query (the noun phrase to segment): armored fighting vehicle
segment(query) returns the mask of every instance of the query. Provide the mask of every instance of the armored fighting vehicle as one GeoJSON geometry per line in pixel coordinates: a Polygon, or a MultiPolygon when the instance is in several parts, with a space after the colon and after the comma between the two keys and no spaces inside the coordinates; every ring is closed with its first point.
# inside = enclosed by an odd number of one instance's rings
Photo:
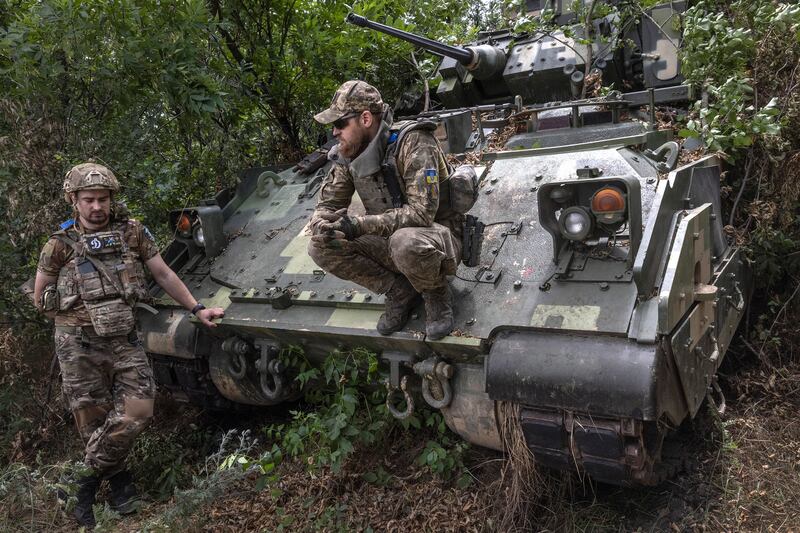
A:
{"type": "Polygon", "coordinates": [[[750,274],[741,252],[724,232],[720,194],[721,161],[713,155],[679,166],[682,150],[669,130],[658,129],[657,108],[679,109],[693,99],[691,88],[683,85],[678,54],[684,1],[674,1],[653,7],[635,17],[603,16],[586,25],[560,1],[548,3],[558,23],[577,22],[572,32],[553,30],[517,34],[507,31],[485,33],[467,47],[450,46],[350,15],[350,23],[405,39],[440,56],[437,107],[414,116],[437,122],[436,135],[448,155],[474,161],[482,185],[463,241],[474,250],[474,261],[460,265],[451,285],[454,294],[456,331],[438,342],[426,338],[422,309],[401,332],[382,337],[375,329],[384,298],[320,270],[307,255],[309,221],[320,185],[330,166],[326,144],[290,169],[255,168],[244,171],[237,187],[199,205],[169,214],[175,238],[162,254],[202,303],[226,309],[214,332],[201,327],[192,316],[158,292],[153,310],[140,312],[141,335],[160,386],[191,401],[224,409],[232,403],[268,406],[295,399],[300,395],[279,352],[289,346],[299,346],[311,362],[320,362],[335,349],[365,347],[378,353],[389,373],[387,403],[395,417],[409,416],[416,395],[441,412],[450,428],[470,443],[501,450],[500,402],[520,405],[519,424],[538,464],[581,471],[598,480],[621,485],[653,485],[663,478],[662,444],[668,432],[696,415],[710,391],[748,300],[750,274]],[[585,97],[591,79],[614,89],[603,96],[585,97]]]}

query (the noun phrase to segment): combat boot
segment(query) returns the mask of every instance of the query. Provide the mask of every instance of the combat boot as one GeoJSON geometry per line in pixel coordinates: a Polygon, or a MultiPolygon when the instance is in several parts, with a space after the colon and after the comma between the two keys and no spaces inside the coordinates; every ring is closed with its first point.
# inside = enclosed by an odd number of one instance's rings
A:
{"type": "Polygon", "coordinates": [[[454,322],[452,304],[452,294],[448,285],[444,286],[434,290],[423,292],[426,314],[426,330],[427,338],[433,340],[438,340],[444,338],[453,330],[454,322]]]}
{"type": "Polygon", "coordinates": [[[385,295],[385,310],[378,321],[376,329],[381,335],[388,335],[402,329],[408,321],[411,311],[418,301],[419,294],[404,276],[398,276],[390,289],[385,295]]]}
{"type": "Polygon", "coordinates": [[[98,475],[87,475],[80,478],[76,481],[77,490],[76,494],[77,502],[73,514],[79,524],[86,527],[93,528],[96,524],[93,512],[93,506],[95,503],[95,497],[101,481],[98,475]]]}
{"type": "Polygon", "coordinates": [[[109,478],[110,492],[110,505],[111,509],[123,515],[137,512],[138,494],[132,476],[126,469],[109,478]]]}

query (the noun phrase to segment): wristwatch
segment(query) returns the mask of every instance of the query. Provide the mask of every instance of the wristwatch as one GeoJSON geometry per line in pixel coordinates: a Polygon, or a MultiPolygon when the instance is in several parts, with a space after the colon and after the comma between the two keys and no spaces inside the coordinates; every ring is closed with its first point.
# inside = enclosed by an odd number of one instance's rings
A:
{"type": "Polygon", "coordinates": [[[207,308],[201,303],[198,303],[192,308],[191,313],[191,314],[195,315],[200,311],[207,308]]]}

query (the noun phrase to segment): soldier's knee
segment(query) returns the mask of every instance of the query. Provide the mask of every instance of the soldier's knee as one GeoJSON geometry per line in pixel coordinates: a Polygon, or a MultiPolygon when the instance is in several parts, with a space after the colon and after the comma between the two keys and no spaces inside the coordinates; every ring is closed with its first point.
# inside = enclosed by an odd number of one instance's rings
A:
{"type": "Polygon", "coordinates": [[[393,233],[389,239],[389,250],[393,257],[413,255],[415,251],[419,246],[420,240],[413,228],[401,228],[393,233]]]}
{"type": "Polygon", "coordinates": [[[307,252],[311,258],[318,266],[322,266],[325,261],[324,247],[312,240],[308,243],[307,252]]]}
{"type": "Polygon", "coordinates": [[[124,407],[123,422],[132,432],[137,434],[143,430],[149,423],[153,416],[154,408],[154,399],[125,398],[124,403],[124,407]]]}
{"type": "Polygon", "coordinates": [[[391,235],[389,242],[389,248],[393,262],[401,268],[406,267],[412,268],[422,262],[428,263],[432,256],[439,257],[441,253],[429,240],[425,238],[414,228],[401,228],[391,235]]]}

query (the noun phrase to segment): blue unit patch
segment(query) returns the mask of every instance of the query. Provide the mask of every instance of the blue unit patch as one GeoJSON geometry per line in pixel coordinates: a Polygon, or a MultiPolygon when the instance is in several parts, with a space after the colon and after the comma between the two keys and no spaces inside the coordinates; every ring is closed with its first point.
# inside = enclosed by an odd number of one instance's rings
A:
{"type": "Polygon", "coordinates": [[[391,144],[395,142],[397,140],[398,136],[398,132],[392,132],[388,140],[387,144],[391,144]]]}
{"type": "Polygon", "coordinates": [[[60,229],[61,230],[65,230],[71,227],[75,224],[75,220],[71,218],[63,222],[59,225],[60,229]]]}
{"type": "Polygon", "coordinates": [[[155,238],[154,237],[147,227],[143,225],[142,227],[144,234],[150,241],[155,242],[155,238]]]}

